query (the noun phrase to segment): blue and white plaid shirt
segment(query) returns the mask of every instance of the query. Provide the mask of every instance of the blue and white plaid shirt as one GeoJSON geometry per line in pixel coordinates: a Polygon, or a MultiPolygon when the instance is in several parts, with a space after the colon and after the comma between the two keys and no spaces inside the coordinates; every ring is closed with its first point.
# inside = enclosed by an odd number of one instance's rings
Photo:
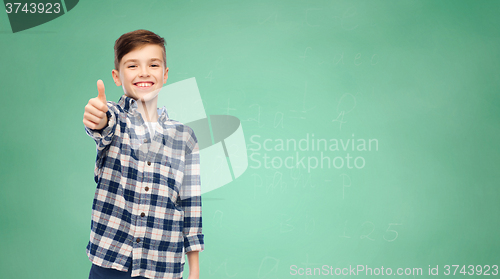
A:
{"type": "Polygon", "coordinates": [[[158,123],[155,134],[151,137],[134,99],[123,95],[117,103],[108,101],[108,126],[99,131],[85,127],[86,133],[96,141],[97,153],[94,175],[97,186],[93,202],[90,240],[87,249],[87,254],[91,262],[100,266],[125,271],[132,267],[132,276],[143,276],[149,278],[181,278],[184,265],[184,253],[191,251],[204,251],[204,241],[202,229],[199,152],[197,140],[192,129],[177,121],[169,119],[165,107],[158,109],[158,123]]]}

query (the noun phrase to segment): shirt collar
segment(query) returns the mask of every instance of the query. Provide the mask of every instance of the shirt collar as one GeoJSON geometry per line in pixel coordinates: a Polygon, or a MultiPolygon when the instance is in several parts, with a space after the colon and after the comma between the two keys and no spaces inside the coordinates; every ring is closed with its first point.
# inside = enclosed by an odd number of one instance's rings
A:
{"type": "MultiPolygon", "coordinates": [[[[138,108],[137,101],[132,98],[125,95],[125,94],[123,95],[122,95],[118,103],[119,106],[121,107],[128,113],[136,114],[138,108]]],[[[162,108],[157,109],[158,116],[158,120],[159,122],[163,122],[167,120],[170,120],[166,109],[164,105],[162,108]]]]}

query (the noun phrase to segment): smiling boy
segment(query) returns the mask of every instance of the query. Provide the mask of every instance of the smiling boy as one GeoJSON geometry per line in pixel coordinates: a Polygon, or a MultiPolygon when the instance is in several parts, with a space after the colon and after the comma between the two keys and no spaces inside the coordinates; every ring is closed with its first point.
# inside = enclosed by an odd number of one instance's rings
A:
{"type": "Polygon", "coordinates": [[[111,73],[116,86],[122,86],[124,93],[117,103],[106,100],[104,85],[100,79],[97,83],[98,96],[89,100],[85,108],[83,121],[87,134],[95,140],[97,149],[94,177],[97,187],[93,200],[90,241],[87,247],[87,255],[92,263],[89,278],[182,278],[185,253],[188,258],[190,279],[199,278],[199,252],[204,250],[204,238],[202,231],[199,151],[196,136],[191,128],[169,118],[165,107],[157,109],[158,94],[168,77],[164,39],[147,30],[137,30],[123,35],[115,42],[115,68],[111,73]]]}

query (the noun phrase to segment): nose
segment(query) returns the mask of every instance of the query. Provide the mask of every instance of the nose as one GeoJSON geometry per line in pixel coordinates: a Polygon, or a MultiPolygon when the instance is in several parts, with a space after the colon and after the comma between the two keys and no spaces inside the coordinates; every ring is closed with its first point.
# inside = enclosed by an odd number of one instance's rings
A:
{"type": "Polygon", "coordinates": [[[150,75],[148,71],[148,68],[146,67],[141,67],[141,72],[139,74],[140,77],[149,77],[150,75]]]}

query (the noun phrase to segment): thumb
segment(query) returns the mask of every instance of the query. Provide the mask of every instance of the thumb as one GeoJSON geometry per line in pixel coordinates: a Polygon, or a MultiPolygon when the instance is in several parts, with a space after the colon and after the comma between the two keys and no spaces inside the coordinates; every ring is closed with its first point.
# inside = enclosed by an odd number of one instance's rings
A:
{"type": "Polygon", "coordinates": [[[99,98],[102,102],[106,104],[105,88],[102,80],[98,80],[97,82],[98,96],[98,100],[99,98]]]}

